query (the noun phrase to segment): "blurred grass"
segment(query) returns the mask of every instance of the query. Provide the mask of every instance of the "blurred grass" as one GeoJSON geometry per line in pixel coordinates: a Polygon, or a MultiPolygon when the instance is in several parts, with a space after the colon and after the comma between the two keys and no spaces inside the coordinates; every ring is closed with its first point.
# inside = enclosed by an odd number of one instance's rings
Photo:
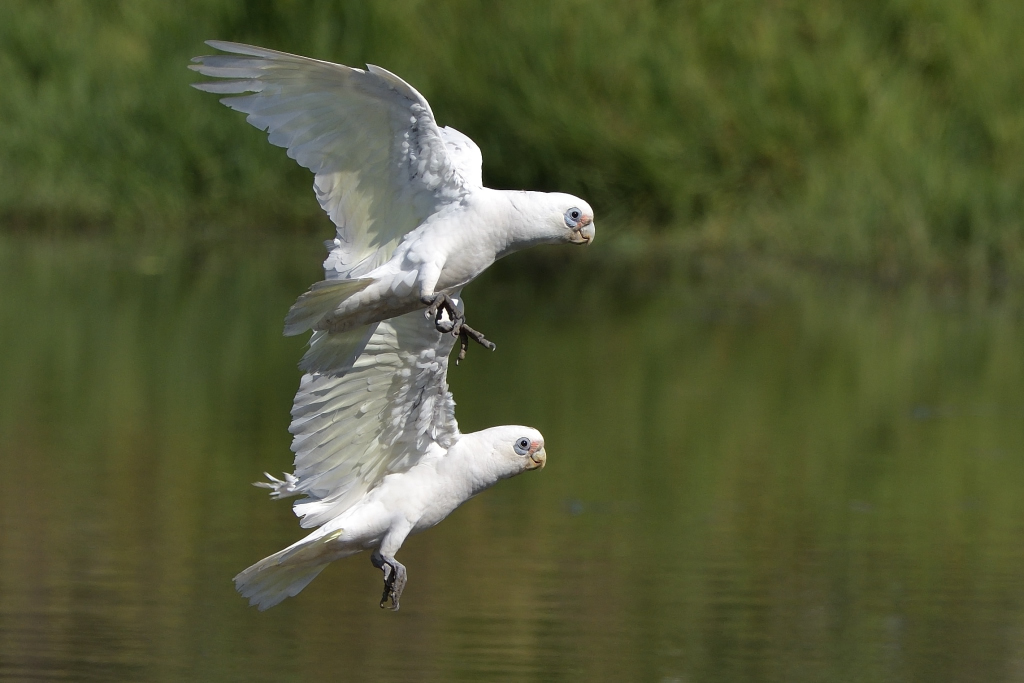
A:
{"type": "Polygon", "coordinates": [[[740,252],[859,268],[891,277],[920,272],[1000,279],[1024,273],[1024,124],[1024,4],[1013,1],[924,0],[658,2],[654,0],[454,1],[194,0],[166,3],[149,0],[10,0],[0,4],[0,224],[10,229],[235,234],[245,230],[330,232],[310,190],[311,178],[241,118],[186,86],[195,76],[184,68],[190,57],[212,51],[201,43],[210,38],[244,41],[354,65],[377,63],[402,75],[428,97],[439,120],[471,135],[484,150],[485,180],[492,186],[566,190],[587,197],[598,210],[603,248],[740,252]]]}

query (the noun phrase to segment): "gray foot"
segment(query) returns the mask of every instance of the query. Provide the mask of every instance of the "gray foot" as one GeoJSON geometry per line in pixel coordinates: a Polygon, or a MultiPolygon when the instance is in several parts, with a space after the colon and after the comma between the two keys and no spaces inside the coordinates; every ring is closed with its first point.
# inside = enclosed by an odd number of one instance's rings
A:
{"type": "Polygon", "coordinates": [[[485,338],[483,334],[465,324],[465,317],[459,313],[453,301],[449,295],[441,293],[431,297],[424,297],[420,300],[428,307],[425,313],[427,319],[433,318],[437,330],[442,333],[449,333],[460,338],[460,351],[456,360],[457,365],[465,358],[470,339],[490,350],[494,350],[497,346],[485,338]],[[441,314],[446,311],[448,312],[449,320],[443,320],[441,314]]]}
{"type": "Polygon", "coordinates": [[[371,560],[374,566],[382,570],[384,577],[384,588],[380,604],[381,609],[386,608],[389,598],[392,604],[390,608],[394,611],[399,610],[399,601],[407,582],[407,569],[393,557],[384,557],[376,550],[371,556],[371,560]]]}

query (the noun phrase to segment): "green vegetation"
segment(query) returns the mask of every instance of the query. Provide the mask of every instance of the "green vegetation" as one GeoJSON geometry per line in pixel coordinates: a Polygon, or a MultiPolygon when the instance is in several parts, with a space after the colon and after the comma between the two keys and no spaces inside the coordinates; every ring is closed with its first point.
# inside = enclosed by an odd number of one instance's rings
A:
{"type": "Polygon", "coordinates": [[[26,229],[83,227],[133,233],[329,230],[309,190],[310,177],[233,113],[186,86],[195,76],[184,68],[190,56],[210,52],[201,40],[216,38],[250,42],[350,64],[377,63],[399,73],[429,97],[438,119],[472,136],[484,150],[486,181],[494,186],[562,189],[584,194],[599,211],[602,245],[734,251],[851,266],[889,275],[914,272],[999,276],[1024,273],[1024,51],[1024,4],[1013,0],[825,0],[657,2],[653,0],[524,0],[513,3],[326,0],[108,0],[8,0],[0,5],[0,223],[26,229]]]}

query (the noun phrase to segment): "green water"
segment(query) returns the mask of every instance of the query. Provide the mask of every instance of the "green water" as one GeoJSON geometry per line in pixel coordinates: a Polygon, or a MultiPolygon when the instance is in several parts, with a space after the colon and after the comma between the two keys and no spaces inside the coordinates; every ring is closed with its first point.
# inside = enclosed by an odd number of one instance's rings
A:
{"type": "Polygon", "coordinates": [[[450,375],[463,431],[512,422],[536,426],[547,436],[548,468],[501,483],[401,549],[411,577],[399,614],[379,610],[380,575],[362,555],[335,564],[296,598],[259,614],[234,593],[230,578],[239,570],[302,536],[289,507],[248,485],[264,472],[290,469],[288,414],[303,340],[280,337],[281,320],[293,298],[317,277],[319,254],[302,240],[163,248],[115,247],[98,240],[57,241],[0,239],[0,678],[13,680],[860,681],[1010,681],[1024,678],[1024,310],[1015,296],[962,295],[918,286],[888,292],[868,283],[712,259],[612,267],[593,252],[564,251],[537,268],[521,258],[504,263],[466,291],[471,322],[499,344],[493,355],[476,347],[450,375]]]}

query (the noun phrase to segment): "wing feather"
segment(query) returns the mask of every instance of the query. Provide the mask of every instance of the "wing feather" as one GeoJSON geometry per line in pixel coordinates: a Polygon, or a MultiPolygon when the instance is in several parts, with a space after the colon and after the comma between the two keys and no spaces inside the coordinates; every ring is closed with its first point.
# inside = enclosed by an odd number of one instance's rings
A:
{"type": "MultiPolygon", "coordinates": [[[[293,434],[294,476],[286,476],[287,489],[268,484],[278,496],[306,494],[294,507],[303,527],[314,527],[334,518],[365,495],[387,474],[404,471],[426,457],[443,454],[460,436],[454,414],[454,402],[446,381],[449,354],[456,338],[440,332],[418,311],[378,323],[359,355],[340,371],[332,374],[310,373],[304,375],[294,400],[290,430],[293,434]]],[[[315,335],[311,345],[319,342],[315,335]]]]}
{"type": "Polygon", "coordinates": [[[339,277],[355,277],[387,261],[402,238],[443,205],[461,198],[468,190],[480,185],[479,148],[467,137],[451,129],[439,129],[427,102],[413,87],[389,71],[371,65],[363,70],[249,45],[211,40],[208,45],[229,54],[196,57],[190,68],[206,76],[225,79],[194,84],[200,90],[228,96],[221,99],[226,106],[247,114],[248,123],[268,133],[270,143],[286,148],[289,156],[314,173],[316,198],[338,228],[335,241],[327,243],[332,252],[325,267],[339,277]]]}

